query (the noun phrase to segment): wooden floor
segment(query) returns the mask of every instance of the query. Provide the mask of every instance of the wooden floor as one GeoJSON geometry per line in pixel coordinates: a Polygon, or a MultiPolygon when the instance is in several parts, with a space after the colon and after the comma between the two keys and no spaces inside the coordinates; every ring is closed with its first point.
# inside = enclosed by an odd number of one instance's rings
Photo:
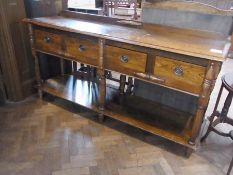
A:
{"type": "MultiPolygon", "coordinates": [[[[96,120],[95,114],[87,110],[78,107],[72,104],[56,98],[48,97],[43,102],[35,98],[28,99],[24,102],[16,104],[10,104],[0,109],[0,175],[101,175],[225,175],[233,154],[233,141],[227,138],[223,138],[215,134],[211,134],[204,143],[199,146],[197,151],[188,159],[183,156],[184,148],[179,145],[174,143],[119,122],[109,118],[103,125],[96,120]]],[[[211,112],[220,84],[219,80],[211,98],[210,105],[207,111],[208,116],[211,112]]],[[[224,65],[222,74],[226,72],[232,71],[233,64],[233,60],[227,60],[224,65]]],[[[233,129],[223,124],[218,127],[223,130],[233,129]]],[[[202,132],[206,129],[206,122],[204,122],[202,132]]],[[[230,115],[233,116],[233,108],[230,108],[230,115]]]]}

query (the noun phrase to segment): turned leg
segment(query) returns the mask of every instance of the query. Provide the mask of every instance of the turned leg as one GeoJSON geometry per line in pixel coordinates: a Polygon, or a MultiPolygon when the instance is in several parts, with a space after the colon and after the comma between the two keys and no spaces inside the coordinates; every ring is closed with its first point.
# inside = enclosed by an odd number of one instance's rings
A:
{"type": "Polygon", "coordinates": [[[212,130],[212,123],[215,116],[215,115],[212,114],[211,117],[211,119],[207,130],[205,135],[201,138],[200,142],[203,142],[208,136],[212,130]]]}
{"type": "Polygon", "coordinates": [[[32,51],[32,54],[35,60],[35,72],[37,84],[38,90],[38,94],[40,99],[42,99],[43,95],[42,88],[41,90],[42,82],[40,72],[39,59],[34,47],[34,41],[33,28],[31,24],[29,24],[29,29],[30,43],[32,51]]]}
{"type": "Polygon", "coordinates": [[[228,115],[229,110],[232,100],[233,94],[229,92],[229,93],[226,99],[222,110],[220,116],[221,121],[224,122],[225,122],[225,121],[227,117],[227,113],[228,115]]]}
{"type": "MultiPolygon", "coordinates": [[[[211,131],[213,131],[218,134],[222,136],[229,137],[230,135],[219,131],[214,128],[217,124],[222,123],[228,123],[227,120],[227,116],[232,100],[232,96],[233,94],[231,93],[229,93],[226,99],[223,107],[221,113],[217,116],[218,118],[214,120],[214,117],[216,116],[211,117],[210,123],[208,129],[206,133],[201,140],[202,141],[204,141],[207,137],[211,131]]],[[[220,96],[222,93],[222,87],[219,94],[220,96]]],[[[218,100],[216,104],[217,106],[219,102],[219,97],[218,100]]],[[[217,107],[214,108],[217,109],[217,107]]],[[[216,110],[215,113],[217,113],[216,110]]]]}
{"type": "MultiPolygon", "coordinates": [[[[188,143],[191,145],[195,145],[196,139],[199,133],[201,125],[203,121],[204,115],[209,102],[210,95],[213,89],[216,80],[220,70],[220,64],[216,62],[212,62],[210,61],[209,63],[207,72],[204,81],[198,102],[198,108],[197,106],[196,116],[195,114],[191,132],[191,136],[188,143]]],[[[212,118],[214,118],[213,116],[212,118]]]]}
{"type": "Polygon", "coordinates": [[[39,60],[39,59],[36,53],[35,52],[34,58],[35,56],[35,64],[36,78],[38,89],[39,98],[42,99],[43,97],[43,92],[41,86],[42,86],[40,73],[39,60]]]}
{"type": "Polygon", "coordinates": [[[120,75],[120,87],[119,88],[120,94],[124,94],[125,87],[126,83],[126,76],[124,75],[120,75]]]}
{"type": "Polygon", "coordinates": [[[98,121],[102,123],[103,121],[104,123],[105,118],[104,114],[100,113],[98,115],[98,121]]]}
{"type": "Polygon", "coordinates": [[[99,85],[99,89],[98,104],[99,112],[100,110],[98,117],[99,121],[101,121],[101,123],[104,119],[105,100],[106,96],[106,84],[105,71],[103,66],[104,48],[104,41],[105,40],[101,39],[99,41],[99,58],[100,56],[99,62],[99,66],[100,68],[98,69],[99,85]]]}
{"type": "MultiPolygon", "coordinates": [[[[214,119],[216,116],[219,116],[219,112],[218,114],[217,110],[219,103],[222,93],[223,89],[223,85],[222,84],[217,98],[217,99],[214,109],[213,113],[212,114],[209,119],[209,123],[210,122],[207,130],[205,135],[202,137],[200,141],[202,142],[207,138],[209,134],[212,130],[213,125],[214,119]]],[[[220,118],[216,119],[216,120],[220,120],[218,119],[220,118]]]]}
{"type": "Polygon", "coordinates": [[[216,127],[217,125],[221,123],[221,119],[219,117],[215,119],[212,123],[212,127],[216,127]]]}
{"type": "Polygon", "coordinates": [[[132,92],[133,83],[133,79],[134,78],[130,77],[128,79],[128,84],[126,92],[127,94],[131,94],[132,92]]]}
{"type": "Polygon", "coordinates": [[[227,175],[231,175],[230,174],[232,170],[233,164],[233,157],[230,164],[227,174],[227,175]]]}
{"type": "Polygon", "coordinates": [[[105,104],[106,88],[106,79],[104,77],[100,77],[102,78],[99,78],[99,99],[98,97],[99,104],[99,108],[100,112],[98,116],[99,121],[102,121],[100,122],[104,121],[104,115],[103,113],[105,108],[105,104]]]}
{"type": "Polygon", "coordinates": [[[191,148],[184,148],[186,149],[185,152],[185,157],[188,158],[190,157],[194,150],[191,148]]]}

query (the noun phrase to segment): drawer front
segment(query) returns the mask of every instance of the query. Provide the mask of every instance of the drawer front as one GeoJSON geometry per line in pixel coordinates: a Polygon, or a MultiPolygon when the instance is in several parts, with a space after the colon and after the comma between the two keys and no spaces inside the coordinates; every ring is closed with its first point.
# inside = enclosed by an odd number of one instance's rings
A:
{"type": "Polygon", "coordinates": [[[155,61],[154,72],[155,77],[159,77],[164,80],[164,84],[168,86],[193,93],[198,94],[200,93],[205,74],[205,67],[184,62],[167,58],[157,56],[155,61]]]}
{"type": "Polygon", "coordinates": [[[147,55],[143,53],[138,52],[120,48],[111,46],[106,46],[105,51],[106,55],[105,56],[105,68],[108,69],[118,71],[124,73],[128,73],[132,74],[137,73],[144,73],[146,68],[147,55]]]}
{"type": "Polygon", "coordinates": [[[57,54],[61,54],[62,53],[62,49],[61,45],[62,37],[61,35],[50,32],[43,31],[39,30],[35,30],[34,32],[35,38],[35,45],[36,49],[42,50],[43,51],[57,54]]]}
{"type": "Polygon", "coordinates": [[[99,50],[98,41],[96,40],[89,39],[80,37],[70,38],[72,37],[67,37],[66,40],[66,54],[71,57],[83,63],[89,64],[93,65],[98,66],[99,61],[99,50]]]}

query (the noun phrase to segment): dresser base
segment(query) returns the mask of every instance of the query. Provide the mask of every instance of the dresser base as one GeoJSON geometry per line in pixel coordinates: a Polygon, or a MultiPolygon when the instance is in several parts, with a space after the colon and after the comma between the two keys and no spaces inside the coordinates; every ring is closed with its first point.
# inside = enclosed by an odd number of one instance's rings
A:
{"type": "Polygon", "coordinates": [[[58,77],[47,80],[42,86],[42,91],[50,94],[54,96],[62,98],[99,113],[98,117],[102,122],[105,116],[110,117],[117,120],[130,125],[141,129],[148,132],[170,140],[184,146],[191,152],[190,150],[195,150],[195,146],[188,144],[188,141],[190,137],[191,130],[189,129],[192,124],[193,120],[193,116],[191,114],[184,112],[178,110],[143,98],[132,95],[120,95],[119,90],[111,85],[107,85],[106,90],[106,103],[104,111],[100,111],[98,107],[98,83],[77,79],[71,75],[67,75],[58,77]]]}

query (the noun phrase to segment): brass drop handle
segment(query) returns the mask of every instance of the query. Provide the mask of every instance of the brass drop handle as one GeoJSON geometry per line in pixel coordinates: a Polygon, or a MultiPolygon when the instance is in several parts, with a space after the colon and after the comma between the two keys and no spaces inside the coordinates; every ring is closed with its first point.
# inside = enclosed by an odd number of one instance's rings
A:
{"type": "Polygon", "coordinates": [[[85,51],[85,49],[86,49],[84,45],[80,45],[79,48],[80,53],[81,52],[85,51]]]}
{"type": "Polygon", "coordinates": [[[180,66],[176,66],[173,70],[174,74],[177,76],[182,76],[184,72],[183,73],[183,68],[180,66]]]}
{"type": "Polygon", "coordinates": [[[121,62],[126,63],[130,60],[129,59],[127,55],[121,55],[120,58],[121,62]]]}
{"type": "Polygon", "coordinates": [[[44,42],[46,43],[50,43],[51,39],[51,38],[47,36],[45,37],[44,38],[44,42]]]}

